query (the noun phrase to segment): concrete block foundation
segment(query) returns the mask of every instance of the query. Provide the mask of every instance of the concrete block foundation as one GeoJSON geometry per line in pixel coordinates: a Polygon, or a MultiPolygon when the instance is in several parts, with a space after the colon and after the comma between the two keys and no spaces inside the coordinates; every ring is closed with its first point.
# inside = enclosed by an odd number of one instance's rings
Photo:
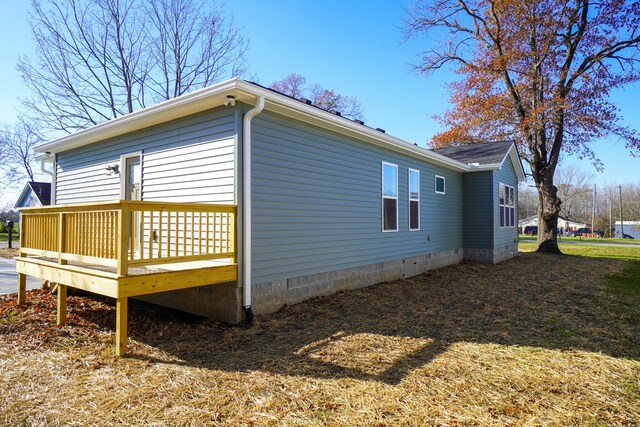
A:
{"type": "Polygon", "coordinates": [[[274,312],[286,304],[295,304],[319,296],[330,295],[340,291],[362,288],[379,283],[411,277],[422,273],[426,271],[461,262],[465,251],[461,248],[448,251],[389,261],[380,262],[357,267],[269,282],[253,284],[252,289],[252,309],[255,314],[264,314],[274,312]]]}
{"type": "Polygon", "coordinates": [[[236,324],[241,322],[244,318],[244,314],[242,308],[242,288],[237,286],[235,282],[229,283],[212,285],[147,295],[137,298],[144,301],[183,311],[205,317],[216,319],[231,324],[236,324]]]}
{"type": "MultiPolygon", "coordinates": [[[[401,259],[375,263],[357,267],[261,283],[252,284],[252,307],[254,314],[265,314],[274,312],[286,305],[295,304],[314,297],[330,295],[340,291],[362,288],[384,282],[397,280],[418,275],[427,271],[459,263],[464,259],[473,261],[497,263],[518,255],[516,243],[495,250],[487,249],[462,248],[401,259]]],[[[234,324],[239,323],[244,320],[242,292],[243,288],[235,283],[228,283],[148,295],[140,298],[145,301],[234,324]]]]}
{"type": "Polygon", "coordinates": [[[484,262],[495,264],[509,259],[518,256],[518,246],[516,242],[511,244],[505,245],[494,249],[478,248],[465,248],[464,253],[464,259],[469,261],[484,262]]]}

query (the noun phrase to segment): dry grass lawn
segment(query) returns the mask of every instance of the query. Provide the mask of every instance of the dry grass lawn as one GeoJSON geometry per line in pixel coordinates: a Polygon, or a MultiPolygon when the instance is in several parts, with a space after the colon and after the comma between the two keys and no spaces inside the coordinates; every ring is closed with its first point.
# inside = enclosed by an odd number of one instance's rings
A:
{"type": "Polygon", "coordinates": [[[257,318],[252,326],[229,327],[215,322],[172,317],[131,306],[129,357],[118,359],[112,356],[114,308],[110,301],[71,296],[68,326],[55,327],[55,297],[38,290],[29,293],[26,307],[16,307],[15,297],[0,298],[0,425],[227,425],[384,426],[407,425],[638,425],[640,421],[640,283],[636,283],[640,248],[626,249],[625,256],[606,257],[613,249],[592,257],[576,256],[553,257],[530,252],[498,266],[464,263],[412,278],[314,300],[257,318]]]}

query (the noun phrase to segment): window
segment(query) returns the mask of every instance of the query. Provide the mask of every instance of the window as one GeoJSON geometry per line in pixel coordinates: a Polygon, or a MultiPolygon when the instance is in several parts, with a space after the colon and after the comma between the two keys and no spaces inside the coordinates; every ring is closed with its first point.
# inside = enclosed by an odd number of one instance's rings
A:
{"type": "Polygon", "coordinates": [[[419,187],[420,175],[420,171],[413,169],[409,169],[408,181],[409,183],[409,230],[420,230],[420,191],[419,187]]]}
{"type": "Polygon", "coordinates": [[[515,227],[515,188],[502,183],[499,183],[499,193],[500,227],[515,227]]]}
{"type": "Polygon", "coordinates": [[[436,175],[435,178],[435,192],[439,194],[445,194],[445,178],[441,176],[436,175]]]}
{"type": "Polygon", "coordinates": [[[390,163],[382,162],[382,225],[383,231],[398,231],[398,166],[390,163]]]}

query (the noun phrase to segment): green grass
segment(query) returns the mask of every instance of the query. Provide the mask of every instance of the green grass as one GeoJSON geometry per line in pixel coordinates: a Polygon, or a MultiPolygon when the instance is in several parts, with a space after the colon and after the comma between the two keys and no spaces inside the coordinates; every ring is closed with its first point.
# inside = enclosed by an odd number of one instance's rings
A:
{"type": "MultiPolygon", "coordinates": [[[[5,242],[8,241],[8,233],[0,233],[0,240],[1,242],[5,242]]],[[[17,242],[19,239],[19,237],[17,233],[15,231],[12,235],[12,240],[13,242],[17,242]]]]}
{"type": "MultiPolygon", "coordinates": [[[[597,245],[567,245],[561,247],[561,251],[566,255],[575,256],[597,258],[619,259],[628,261],[627,266],[619,272],[607,276],[607,283],[613,288],[635,296],[640,296],[640,247],[603,246],[597,245]]],[[[536,243],[526,242],[520,242],[519,247],[520,251],[528,252],[536,250],[536,243]]]]}
{"type": "MultiPolygon", "coordinates": [[[[559,242],[566,241],[579,241],[584,242],[605,243],[628,244],[640,244],[640,240],[636,239],[630,239],[608,238],[588,238],[572,237],[564,236],[559,238],[559,242]]],[[[520,240],[529,241],[535,241],[537,236],[531,236],[522,234],[518,236],[520,240]]]]}
{"type": "MultiPolygon", "coordinates": [[[[568,255],[589,257],[598,258],[604,258],[621,259],[631,261],[636,261],[640,262],[640,247],[636,246],[603,246],[594,244],[592,245],[562,245],[560,249],[564,254],[568,255]]],[[[535,251],[536,247],[536,243],[532,242],[520,242],[519,247],[520,251],[529,252],[535,251]]]]}
{"type": "Polygon", "coordinates": [[[640,294],[640,259],[629,261],[628,266],[620,272],[607,276],[608,284],[617,289],[623,291],[634,294],[640,294]]]}

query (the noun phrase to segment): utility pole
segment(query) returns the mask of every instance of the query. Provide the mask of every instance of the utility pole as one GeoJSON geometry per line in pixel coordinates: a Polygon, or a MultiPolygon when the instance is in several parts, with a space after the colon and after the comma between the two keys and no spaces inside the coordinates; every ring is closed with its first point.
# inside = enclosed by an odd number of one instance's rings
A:
{"type": "Polygon", "coordinates": [[[595,182],[594,184],[593,200],[592,207],[592,221],[591,234],[591,238],[595,238],[595,224],[596,204],[596,192],[597,190],[595,182]]]}
{"type": "Polygon", "coordinates": [[[621,229],[620,234],[620,238],[624,238],[624,233],[623,216],[622,197],[622,187],[623,186],[619,185],[619,212],[621,229]]]}
{"type": "Polygon", "coordinates": [[[613,237],[614,235],[614,230],[612,226],[612,202],[610,198],[609,199],[609,237],[611,238],[613,233],[613,237]]]}

